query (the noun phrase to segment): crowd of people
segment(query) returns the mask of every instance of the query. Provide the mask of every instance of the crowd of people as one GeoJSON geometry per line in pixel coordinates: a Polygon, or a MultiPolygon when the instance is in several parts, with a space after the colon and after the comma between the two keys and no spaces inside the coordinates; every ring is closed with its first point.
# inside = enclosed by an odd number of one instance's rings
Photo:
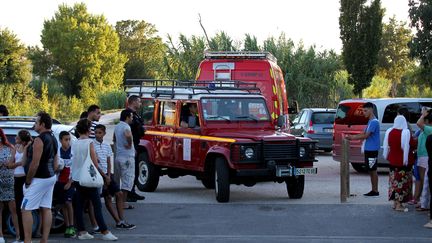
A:
{"type": "MultiPolygon", "coordinates": [[[[395,211],[404,212],[408,211],[406,204],[415,205],[417,211],[429,211],[432,207],[432,200],[430,200],[432,185],[429,179],[432,175],[432,171],[428,169],[432,166],[432,109],[423,106],[421,115],[416,124],[419,128],[416,133],[408,122],[410,114],[406,108],[402,108],[398,110],[398,114],[394,120],[393,126],[386,131],[383,142],[383,158],[389,161],[390,172],[389,173],[389,182],[388,199],[393,202],[392,207],[395,211]]],[[[347,135],[345,139],[352,140],[364,140],[362,148],[365,158],[365,165],[370,175],[372,188],[370,192],[364,194],[364,196],[379,196],[378,185],[377,164],[378,154],[380,147],[380,125],[373,112],[373,104],[368,102],[363,107],[364,116],[369,119],[367,126],[363,133],[355,135],[347,135]]],[[[432,228],[432,217],[429,213],[430,220],[423,226],[427,228],[432,228]]]]}
{"type": "MultiPolygon", "coordinates": [[[[51,129],[53,121],[50,115],[44,112],[38,112],[34,125],[34,129],[39,135],[33,139],[28,130],[20,130],[16,136],[14,145],[10,144],[4,132],[0,127],[0,243],[5,243],[2,228],[2,211],[4,206],[8,206],[16,233],[16,242],[31,242],[33,235],[33,218],[32,213],[37,209],[41,217],[40,242],[44,243],[48,241],[52,220],[52,212],[53,200],[57,205],[61,205],[64,218],[65,229],[64,236],[68,238],[76,238],[80,240],[93,239],[95,234],[101,234],[101,239],[113,241],[118,240],[109,230],[103,215],[101,204],[102,197],[107,210],[114,220],[117,229],[133,229],[137,227],[127,222],[124,213],[124,209],[134,209],[130,203],[145,199],[134,191],[137,172],[137,151],[139,140],[144,134],[143,121],[137,113],[141,105],[140,98],[132,95],[128,100],[128,107],[120,113],[120,122],[115,126],[114,137],[114,154],[110,145],[103,140],[106,134],[106,127],[98,122],[101,115],[101,109],[96,105],[92,105],[81,116],[75,127],[75,135],[63,130],[58,136],[58,141],[51,129]],[[84,175],[81,170],[88,160],[97,171],[88,173],[99,173],[103,180],[103,186],[97,187],[89,186],[82,183],[84,175]],[[84,221],[84,212],[88,213],[93,230],[87,232],[84,221]],[[76,136],[77,140],[72,143],[72,136],[76,136]]],[[[7,108],[0,104],[0,116],[8,116],[7,108]]]]}

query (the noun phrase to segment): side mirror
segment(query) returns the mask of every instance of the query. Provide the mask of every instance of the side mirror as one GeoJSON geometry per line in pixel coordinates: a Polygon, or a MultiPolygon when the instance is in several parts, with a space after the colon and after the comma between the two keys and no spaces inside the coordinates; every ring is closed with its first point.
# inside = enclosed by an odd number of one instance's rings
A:
{"type": "Polygon", "coordinates": [[[193,128],[196,127],[196,117],[194,116],[189,116],[188,119],[188,126],[189,128],[193,128]]]}
{"type": "Polygon", "coordinates": [[[299,109],[298,107],[298,103],[297,101],[293,101],[293,102],[289,108],[288,109],[288,113],[291,114],[297,114],[299,109]]]}
{"type": "Polygon", "coordinates": [[[279,127],[283,127],[285,124],[285,116],[279,116],[277,119],[277,126],[279,127]]]}

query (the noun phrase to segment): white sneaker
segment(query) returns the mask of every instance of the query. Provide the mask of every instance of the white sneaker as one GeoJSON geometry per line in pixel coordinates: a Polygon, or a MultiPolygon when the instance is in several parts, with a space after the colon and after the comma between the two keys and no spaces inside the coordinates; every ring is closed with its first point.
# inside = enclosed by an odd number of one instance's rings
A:
{"type": "Polygon", "coordinates": [[[0,243],[5,243],[5,241],[3,237],[0,237],[0,243]]]}
{"type": "Polygon", "coordinates": [[[85,240],[92,239],[95,237],[93,236],[87,232],[85,233],[80,235],[79,234],[77,238],[80,240],[85,240]]]}
{"type": "Polygon", "coordinates": [[[115,241],[119,239],[115,236],[114,236],[109,230],[107,234],[103,234],[102,236],[102,240],[113,241],[115,241]]]}

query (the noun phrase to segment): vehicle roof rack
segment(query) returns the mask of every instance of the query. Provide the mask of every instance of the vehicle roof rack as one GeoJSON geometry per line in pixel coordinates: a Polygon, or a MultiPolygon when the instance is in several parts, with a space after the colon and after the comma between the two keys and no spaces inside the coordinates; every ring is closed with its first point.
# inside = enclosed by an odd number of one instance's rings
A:
{"type": "Polygon", "coordinates": [[[238,81],[232,80],[228,81],[216,80],[206,80],[202,81],[190,80],[166,80],[144,79],[126,79],[124,85],[126,93],[138,93],[140,97],[144,94],[149,94],[153,97],[168,97],[173,98],[177,95],[187,95],[191,99],[193,95],[200,94],[224,95],[233,94],[233,91],[245,91],[236,93],[237,94],[254,94],[261,95],[261,92],[255,83],[238,81]],[[139,88],[139,90],[129,92],[127,91],[132,88],[139,88]],[[150,90],[147,88],[153,88],[150,90]]]}
{"type": "MultiPolygon", "coordinates": [[[[26,122],[35,122],[37,117],[27,116],[0,116],[0,121],[9,121],[26,122]]],[[[54,125],[55,124],[60,124],[62,123],[55,119],[52,119],[54,125]]]]}
{"type": "Polygon", "coordinates": [[[277,62],[277,58],[273,56],[270,52],[245,51],[207,51],[205,52],[204,53],[204,58],[209,59],[267,59],[274,62],[277,62]]]}

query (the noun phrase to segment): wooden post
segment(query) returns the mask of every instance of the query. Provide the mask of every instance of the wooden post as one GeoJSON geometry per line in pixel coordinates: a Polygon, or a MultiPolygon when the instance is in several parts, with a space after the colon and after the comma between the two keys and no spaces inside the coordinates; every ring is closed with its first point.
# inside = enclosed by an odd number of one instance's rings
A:
{"type": "Polygon", "coordinates": [[[349,152],[350,144],[349,140],[348,140],[344,138],[343,140],[342,153],[342,158],[340,164],[340,184],[341,182],[340,197],[341,203],[347,202],[346,201],[350,194],[349,171],[349,164],[350,166],[349,159],[349,152]]]}

